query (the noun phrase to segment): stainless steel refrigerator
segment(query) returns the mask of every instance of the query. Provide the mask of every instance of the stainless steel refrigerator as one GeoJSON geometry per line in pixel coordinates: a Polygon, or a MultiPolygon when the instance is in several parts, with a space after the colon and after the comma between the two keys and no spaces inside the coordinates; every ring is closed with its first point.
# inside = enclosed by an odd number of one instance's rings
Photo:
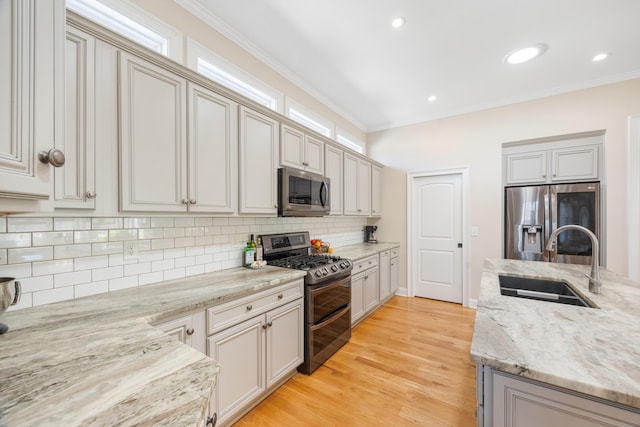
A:
{"type": "Polygon", "coordinates": [[[553,254],[545,250],[549,237],[556,228],[569,224],[580,225],[589,229],[600,239],[600,192],[599,183],[579,183],[505,188],[505,258],[512,259],[542,261],[551,261],[576,264],[591,264],[591,242],[588,236],[579,231],[567,230],[559,234],[553,254]]]}

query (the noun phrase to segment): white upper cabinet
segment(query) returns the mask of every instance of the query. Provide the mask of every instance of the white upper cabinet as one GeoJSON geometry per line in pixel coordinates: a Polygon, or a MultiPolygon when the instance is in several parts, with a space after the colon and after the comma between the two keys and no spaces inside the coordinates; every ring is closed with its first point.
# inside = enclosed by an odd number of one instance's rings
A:
{"type": "Polygon", "coordinates": [[[237,153],[238,149],[237,130],[237,104],[199,85],[188,83],[189,103],[189,143],[188,147],[189,165],[189,210],[193,212],[235,213],[237,204],[237,153]]]}
{"type": "Polygon", "coordinates": [[[156,211],[185,212],[190,202],[187,192],[186,80],[162,68],[124,52],[120,52],[120,73],[119,77],[120,91],[120,145],[121,161],[120,191],[122,211],[156,211]]]}
{"type": "Polygon", "coordinates": [[[279,162],[279,123],[275,120],[246,107],[240,106],[240,127],[239,137],[240,163],[239,183],[240,203],[240,214],[262,214],[277,215],[277,170],[279,162]]]}
{"type": "Polygon", "coordinates": [[[529,143],[518,143],[503,148],[503,155],[504,185],[513,185],[538,184],[583,181],[594,181],[603,178],[603,164],[604,132],[592,132],[563,137],[562,139],[550,139],[536,140],[529,143]]]}
{"type": "Polygon", "coordinates": [[[344,207],[344,215],[359,215],[368,216],[371,212],[371,163],[344,152],[344,195],[343,199],[344,207]]]}
{"type": "Polygon", "coordinates": [[[382,215],[382,168],[372,164],[371,169],[371,216],[375,216],[378,217],[382,215]]]}
{"type": "Polygon", "coordinates": [[[324,176],[330,179],[330,215],[342,215],[343,185],[343,151],[337,148],[327,144],[325,147],[325,169],[324,176]]]}
{"type": "Polygon", "coordinates": [[[303,132],[283,124],[281,126],[281,136],[280,153],[281,155],[280,164],[284,166],[289,166],[315,173],[323,174],[324,170],[324,142],[307,135],[303,132]]]}
{"type": "Polygon", "coordinates": [[[124,52],[120,52],[120,77],[121,211],[199,212],[232,214],[236,212],[237,200],[236,178],[237,172],[237,104],[207,89],[186,80],[169,71],[124,52]]]}
{"type": "Polygon", "coordinates": [[[64,65],[65,5],[63,0],[47,0],[43,1],[29,0],[16,1],[2,0],[0,4],[0,196],[3,200],[1,212],[50,209],[50,205],[40,205],[38,201],[49,200],[53,193],[53,165],[62,162],[62,152],[49,152],[57,148],[64,135],[64,65]],[[39,152],[51,153],[50,157],[44,156],[39,161],[39,152]]]}
{"type": "Polygon", "coordinates": [[[66,159],[64,167],[55,169],[54,183],[55,187],[55,207],[95,209],[95,200],[97,196],[95,162],[95,53],[96,41],[94,37],[76,28],[68,27],[66,36],[65,55],[65,65],[66,117],[65,138],[56,144],[65,154],[66,159]]]}

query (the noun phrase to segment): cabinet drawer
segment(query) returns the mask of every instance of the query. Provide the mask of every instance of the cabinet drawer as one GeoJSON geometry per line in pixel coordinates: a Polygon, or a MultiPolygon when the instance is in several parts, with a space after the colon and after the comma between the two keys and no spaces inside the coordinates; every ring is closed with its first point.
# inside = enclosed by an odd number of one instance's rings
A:
{"type": "Polygon", "coordinates": [[[374,255],[372,256],[356,260],[353,261],[353,265],[352,276],[367,269],[378,265],[378,255],[374,255]]]}
{"type": "Polygon", "coordinates": [[[391,259],[399,257],[399,248],[394,248],[392,249],[391,250],[391,259]]]}
{"type": "Polygon", "coordinates": [[[297,299],[303,297],[303,279],[286,284],[219,305],[207,309],[207,336],[212,334],[276,307],[297,299]]]}

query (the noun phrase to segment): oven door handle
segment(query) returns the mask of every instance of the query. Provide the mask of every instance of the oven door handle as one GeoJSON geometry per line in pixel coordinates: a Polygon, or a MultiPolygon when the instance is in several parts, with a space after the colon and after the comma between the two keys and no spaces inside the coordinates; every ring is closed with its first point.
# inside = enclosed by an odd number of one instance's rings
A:
{"type": "Polygon", "coordinates": [[[322,328],[332,323],[343,315],[350,310],[350,304],[346,304],[348,305],[321,323],[317,325],[311,326],[310,329],[312,332],[322,328]]]}
{"type": "Polygon", "coordinates": [[[313,297],[314,296],[344,285],[346,283],[350,281],[351,279],[351,275],[348,276],[343,278],[336,282],[332,283],[313,289],[310,290],[310,291],[313,297]]]}

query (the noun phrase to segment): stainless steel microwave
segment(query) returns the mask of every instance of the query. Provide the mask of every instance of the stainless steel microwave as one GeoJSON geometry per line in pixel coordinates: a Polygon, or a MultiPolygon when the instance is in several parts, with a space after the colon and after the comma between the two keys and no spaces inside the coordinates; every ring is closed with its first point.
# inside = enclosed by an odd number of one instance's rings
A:
{"type": "Polygon", "coordinates": [[[329,214],[330,208],[330,200],[329,196],[330,186],[330,179],[320,175],[291,168],[284,167],[278,169],[278,216],[288,217],[293,216],[324,216],[329,214]]]}

